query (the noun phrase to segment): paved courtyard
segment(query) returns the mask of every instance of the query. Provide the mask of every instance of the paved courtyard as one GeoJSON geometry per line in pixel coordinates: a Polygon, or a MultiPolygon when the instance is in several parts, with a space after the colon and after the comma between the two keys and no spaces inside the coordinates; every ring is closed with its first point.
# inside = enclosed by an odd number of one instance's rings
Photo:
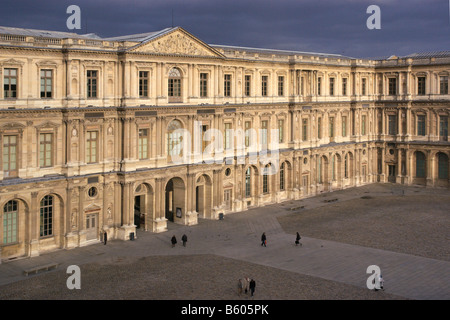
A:
{"type": "Polygon", "coordinates": [[[225,216],[223,221],[200,220],[199,224],[191,227],[169,224],[169,232],[157,234],[138,232],[136,241],[109,241],[107,245],[99,244],[68,250],[60,250],[36,257],[6,262],[0,265],[0,299],[125,299],[250,300],[249,295],[237,295],[237,279],[247,276],[256,280],[255,299],[278,300],[323,299],[450,299],[450,259],[449,232],[450,192],[446,189],[432,189],[417,187],[407,187],[391,184],[374,184],[335,192],[297,201],[288,201],[225,216]],[[385,290],[376,292],[367,289],[366,281],[369,276],[365,271],[369,265],[379,265],[385,280],[385,290]],[[79,265],[81,270],[81,290],[69,290],[66,286],[68,265],[79,265]],[[59,267],[55,270],[25,277],[22,270],[50,262],[58,263],[59,267]],[[303,246],[294,246],[295,234],[298,230],[302,236],[303,246]],[[267,247],[260,247],[260,235],[266,233],[268,241],[267,247]],[[178,245],[173,249],[169,241],[173,234],[178,237],[178,245]],[[181,246],[181,237],[185,233],[188,237],[187,247],[181,246]]]}

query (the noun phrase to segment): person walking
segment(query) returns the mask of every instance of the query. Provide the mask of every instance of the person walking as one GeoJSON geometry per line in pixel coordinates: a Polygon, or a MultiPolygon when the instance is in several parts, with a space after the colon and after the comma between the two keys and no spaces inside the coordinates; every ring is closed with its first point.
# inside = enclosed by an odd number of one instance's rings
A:
{"type": "Polygon", "coordinates": [[[295,243],[297,247],[300,243],[300,246],[302,246],[302,244],[300,242],[301,237],[297,231],[296,236],[296,238],[295,243]]]}
{"type": "Polygon", "coordinates": [[[173,235],[172,239],[171,237],[172,248],[175,247],[175,246],[177,242],[175,235],[173,235]]]}
{"type": "Polygon", "coordinates": [[[267,247],[266,246],[266,237],[265,232],[264,232],[261,237],[261,246],[267,247]]]}
{"type": "Polygon", "coordinates": [[[104,239],[104,245],[108,244],[107,243],[107,233],[105,230],[103,235],[104,239]]]}
{"type": "Polygon", "coordinates": [[[251,294],[251,297],[255,296],[254,295],[255,290],[256,286],[256,283],[254,279],[251,279],[250,282],[249,286],[251,294]]]}
{"type": "Polygon", "coordinates": [[[186,247],[187,237],[184,233],[182,237],[183,246],[186,247]]]}

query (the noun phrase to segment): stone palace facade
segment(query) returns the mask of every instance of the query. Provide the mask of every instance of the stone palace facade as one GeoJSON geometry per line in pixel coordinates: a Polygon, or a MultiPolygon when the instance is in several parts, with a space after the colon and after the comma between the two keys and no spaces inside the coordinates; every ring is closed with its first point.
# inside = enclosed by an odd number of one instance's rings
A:
{"type": "Polygon", "coordinates": [[[450,147],[448,130],[450,106],[448,82],[450,70],[450,51],[374,60],[358,59],[332,54],[208,45],[179,26],[155,32],[110,38],[72,33],[0,27],[0,153],[0,260],[34,256],[49,250],[73,248],[99,242],[106,231],[109,239],[128,240],[140,232],[164,232],[170,222],[194,226],[201,219],[219,219],[224,215],[291,199],[299,199],[335,190],[378,182],[448,188],[450,147]]]}

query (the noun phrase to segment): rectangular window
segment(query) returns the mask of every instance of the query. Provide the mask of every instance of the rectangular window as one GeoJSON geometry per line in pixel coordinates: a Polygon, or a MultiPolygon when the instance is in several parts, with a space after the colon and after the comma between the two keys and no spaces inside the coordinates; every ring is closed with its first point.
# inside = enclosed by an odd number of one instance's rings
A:
{"type": "Polygon", "coordinates": [[[361,95],[364,95],[362,96],[366,95],[366,86],[367,80],[366,78],[362,78],[361,83],[361,95]]]}
{"type": "Polygon", "coordinates": [[[246,197],[250,197],[251,195],[251,168],[249,167],[246,172],[245,177],[245,195],[246,197]]]}
{"type": "Polygon", "coordinates": [[[389,91],[389,95],[396,95],[397,93],[397,79],[395,78],[389,78],[389,83],[388,81],[389,87],[388,86],[389,91]]]}
{"type": "Polygon", "coordinates": [[[284,121],[283,119],[279,119],[278,122],[278,136],[279,140],[278,138],[279,143],[283,143],[284,139],[284,121]]]}
{"type": "Polygon", "coordinates": [[[343,78],[342,81],[342,95],[345,96],[347,95],[347,78],[343,78]]]}
{"type": "Polygon", "coordinates": [[[53,79],[52,70],[41,70],[40,73],[40,97],[43,98],[52,98],[52,81],[53,79]]]}
{"type": "Polygon", "coordinates": [[[265,120],[261,122],[261,145],[262,149],[267,149],[268,140],[267,140],[268,122],[269,121],[265,120]]]}
{"type": "Polygon", "coordinates": [[[303,97],[304,93],[304,82],[305,84],[304,80],[304,77],[301,77],[300,92],[303,97]]]}
{"type": "Polygon", "coordinates": [[[18,152],[18,135],[4,135],[3,138],[3,165],[4,177],[13,177],[17,176],[18,171],[17,170],[18,158],[17,160],[18,152]]]}
{"type": "MultiPolygon", "coordinates": [[[[168,81],[168,96],[174,98],[180,98],[181,96],[181,79],[179,78],[169,78],[168,81]]],[[[180,100],[176,99],[174,100],[169,101],[171,102],[177,102],[180,100]]]]}
{"type": "Polygon", "coordinates": [[[96,163],[98,160],[98,154],[97,156],[98,148],[98,132],[96,131],[88,131],[86,135],[86,163],[96,163]]]}
{"type": "Polygon", "coordinates": [[[329,81],[329,92],[330,96],[334,96],[334,90],[335,78],[330,78],[329,81]]]}
{"type": "Polygon", "coordinates": [[[329,136],[330,138],[334,137],[334,117],[330,117],[329,120],[329,136]]]}
{"type": "Polygon", "coordinates": [[[284,96],[284,76],[279,76],[278,79],[278,96],[284,96]]]}
{"type": "Polygon", "coordinates": [[[440,76],[440,93],[441,95],[445,95],[448,94],[448,76],[440,76]]]}
{"type": "Polygon", "coordinates": [[[322,78],[320,77],[318,77],[317,82],[317,95],[319,95],[320,97],[321,93],[321,82],[322,78]]]}
{"type": "Polygon", "coordinates": [[[426,116],[424,115],[418,115],[417,120],[417,135],[424,136],[426,135],[426,116]]]}
{"type": "Polygon", "coordinates": [[[208,74],[206,73],[200,73],[200,97],[207,97],[208,95],[208,74]]]}
{"type": "Polygon", "coordinates": [[[268,76],[262,76],[262,81],[261,86],[262,84],[261,91],[262,89],[261,94],[263,96],[267,96],[268,92],[268,76]]]}
{"type": "Polygon", "coordinates": [[[40,136],[40,167],[50,167],[52,166],[52,162],[53,154],[52,156],[53,138],[53,134],[51,133],[41,133],[40,136]]]}
{"type": "Polygon", "coordinates": [[[361,122],[361,135],[366,135],[366,115],[362,115],[361,122]]]}
{"type": "Polygon", "coordinates": [[[148,134],[149,130],[147,129],[139,129],[139,133],[138,150],[138,155],[139,159],[147,159],[148,157],[148,134]]]}
{"type": "Polygon", "coordinates": [[[308,120],[306,119],[302,119],[302,139],[303,141],[307,141],[308,137],[308,120]]]}
{"type": "Polygon", "coordinates": [[[231,97],[231,75],[229,74],[225,74],[224,77],[224,96],[227,97],[231,97]]]}
{"type": "Polygon", "coordinates": [[[17,98],[18,88],[18,69],[11,69],[5,68],[4,71],[4,98],[17,98]]]}
{"type": "Polygon", "coordinates": [[[96,98],[97,96],[97,84],[98,80],[97,75],[97,71],[93,70],[87,70],[87,97],[90,98],[96,98]]]}
{"type": "Polygon", "coordinates": [[[251,138],[251,123],[250,121],[246,121],[244,127],[245,125],[245,147],[249,147],[250,146],[251,138]]]}
{"type": "Polygon", "coordinates": [[[148,91],[149,81],[149,72],[147,71],[139,71],[139,95],[141,98],[145,98],[149,97],[148,91]]]}
{"type": "Polygon", "coordinates": [[[389,135],[396,135],[397,133],[397,116],[395,115],[389,115],[388,118],[388,129],[389,135]]]}
{"type": "Polygon", "coordinates": [[[418,77],[418,95],[425,95],[426,93],[426,84],[425,82],[426,78],[424,77],[418,77]]]}
{"type": "Polygon", "coordinates": [[[318,139],[321,139],[322,137],[322,119],[320,116],[318,119],[317,128],[318,132],[317,130],[317,135],[318,139]]]}
{"type": "Polygon", "coordinates": [[[446,116],[440,116],[439,130],[440,140],[447,141],[448,137],[448,117],[446,116]]]}
{"type": "Polygon", "coordinates": [[[224,150],[231,149],[231,133],[232,135],[231,128],[231,123],[225,123],[224,134],[224,150]]]}
{"type": "Polygon", "coordinates": [[[347,135],[346,128],[347,130],[347,116],[342,116],[342,137],[346,137],[347,135]]]}
{"type": "Polygon", "coordinates": [[[269,192],[268,181],[268,173],[270,166],[266,166],[263,170],[263,193],[267,193],[269,192]]]}
{"type": "Polygon", "coordinates": [[[244,93],[246,97],[247,95],[247,97],[251,95],[251,76],[249,75],[245,75],[245,84],[244,93]]]}

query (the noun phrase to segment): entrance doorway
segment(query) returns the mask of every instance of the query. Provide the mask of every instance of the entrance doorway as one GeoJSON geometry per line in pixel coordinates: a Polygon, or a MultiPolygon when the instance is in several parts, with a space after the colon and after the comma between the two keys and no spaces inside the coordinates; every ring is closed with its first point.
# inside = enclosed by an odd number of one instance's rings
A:
{"type": "Polygon", "coordinates": [[[135,196],[134,207],[134,225],[136,225],[136,229],[140,229],[142,225],[143,229],[145,224],[145,219],[144,215],[145,211],[145,196],[143,195],[137,195],[139,196],[135,196]]]}
{"type": "Polygon", "coordinates": [[[97,213],[93,213],[91,214],[87,214],[86,217],[86,240],[94,240],[98,238],[97,219],[98,215],[97,213]]]}
{"type": "Polygon", "coordinates": [[[183,180],[180,178],[172,178],[167,184],[165,190],[165,218],[172,222],[173,222],[177,219],[181,219],[185,212],[185,186],[183,180]]]}
{"type": "Polygon", "coordinates": [[[212,212],[212,193],[211,195],[212,187],[212,183],[210,178],[206,175],[202,175],[197,179],[196,184],[196,210],[201,218],[211,218],[212,212]]]}
{"type": "Polygon", "coordinates": [[[396,165],[388,165],[389,170],[388,173],[389,171],[388,177],[388,181],[394,183],[396,182],[396,165]]]}

